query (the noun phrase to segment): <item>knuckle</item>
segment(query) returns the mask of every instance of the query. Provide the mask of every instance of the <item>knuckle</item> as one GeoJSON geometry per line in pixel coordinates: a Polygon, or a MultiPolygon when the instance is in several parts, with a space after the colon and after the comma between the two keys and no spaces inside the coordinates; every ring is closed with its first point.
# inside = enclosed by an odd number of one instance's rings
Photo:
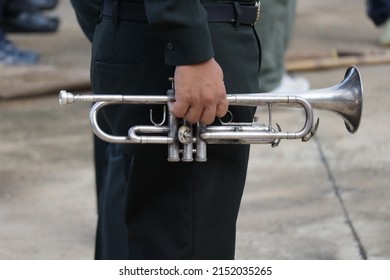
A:
{"type": "Polygon", "coordinates": [[[204,117],[202,115],[202,119],[201,117],[200,121],[202,124],[209,125],[213,123],[214,119],[214,117],[208,117],[210,116],[204,117]]]}
{"type": "Polygon", "coordinates": [[[171,109],[171,113],[177,117],[183,117],[185,114],[187,110],[185,106],[179,103],[175,103],[172,107],[171,109]]]}

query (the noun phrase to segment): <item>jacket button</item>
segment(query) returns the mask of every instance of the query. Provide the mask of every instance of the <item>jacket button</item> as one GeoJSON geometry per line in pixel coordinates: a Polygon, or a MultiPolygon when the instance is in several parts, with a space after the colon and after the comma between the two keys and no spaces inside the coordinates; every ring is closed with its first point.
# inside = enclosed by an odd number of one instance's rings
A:
{"type": "Polygon", "coordinates": [[[168,42],[166,46],[167,49],[169,50],[173,50],[174,48],[174,47],[173,43],[169,42],[168,42]]]}

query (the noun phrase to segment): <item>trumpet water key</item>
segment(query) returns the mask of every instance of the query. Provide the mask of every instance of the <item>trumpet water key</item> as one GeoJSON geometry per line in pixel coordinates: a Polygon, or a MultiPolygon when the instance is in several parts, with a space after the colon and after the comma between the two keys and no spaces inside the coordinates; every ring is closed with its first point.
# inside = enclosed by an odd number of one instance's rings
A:
{"type": "Polygon", "coordinates": [[[256,117],[251,123],[237,123],[230,121],[226,122],[220,121],[221,125],[213,125],[207,126],[200,123],[196,124],[196,129],[184,120],[180,120],[170,113],[169,108],[174,100],[174,90],[168,90],[167,95],[77,95],[62,90],[59,95],[59,101],[61,105],[82,101],[95,102],[90,112],[90,119],[92,130],[99,138],[110,143],[133,144],[168,144],[168,161],[184,161],[189,162],[195,160],[201,162],[207,160],[207,144],[270,144],[274,147],[278,145],[281,139],[300,139],[307,142],[318,128],[318,121],[314,123],[313,109],[330,111],[342,117],[348,132],[355,133],[359,127],[362,112],[363,92],[360,74],[356,66],[351,66],[346,72],[343,80],[337,85],[327,88],[301,92],[275,93],[258,93],[227,95],[229,106],[264,106],[268,108],[268,123],[264,124],[259,122],[256,117]],[[116,104],[165,104],[168,108],[168,113],[164,112],[163,120],[160,124],[153,121],[152,112],[150,117],[151,125],[137,125],[129,128],[128,135],[114,135],[108,134],[100,128],[97,118],[100,109],[107,106],[116,104]],[[278,124],[275,128],[272,123],[272,105],[301,107],[305,114],[305,120],[302,129],[296,132],[282,131],[278,124]]]}

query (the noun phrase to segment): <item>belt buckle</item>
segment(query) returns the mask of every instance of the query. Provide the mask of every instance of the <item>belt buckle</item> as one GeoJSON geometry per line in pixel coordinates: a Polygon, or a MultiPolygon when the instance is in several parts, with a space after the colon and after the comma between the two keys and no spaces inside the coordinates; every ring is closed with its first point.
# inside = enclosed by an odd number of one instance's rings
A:
{"type": "Polygon", "coordinates": [[[261,5],[260,0],[259,0],[255,2],[255,6],[257,7],[257,12],[256,16],[255,23],[259,20],[260,16],[261,5]]]}

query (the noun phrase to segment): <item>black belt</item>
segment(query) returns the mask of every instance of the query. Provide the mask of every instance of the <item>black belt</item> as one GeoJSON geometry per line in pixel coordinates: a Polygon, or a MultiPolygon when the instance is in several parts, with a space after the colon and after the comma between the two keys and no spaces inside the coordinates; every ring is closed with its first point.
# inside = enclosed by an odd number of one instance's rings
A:
{"type": "MultiPolygon", "coordinates": [[[[251,25],[255,24],[259,17],[260,6],[250,5],[241,5],[237,3],[204,3],[203,5],[207,12],[209,22],[226,22],[238,24],[251,25]]],[[[122,20],[138,21],[147,22],[147,17],[143,3],[119,1],[116,11],[116,18],[122,20]]],[[[116,1],[108,0],[104,0],[104,6],[103,4],[102,14],[106,16],[113,17],[113,6],[116,1]]]]}

